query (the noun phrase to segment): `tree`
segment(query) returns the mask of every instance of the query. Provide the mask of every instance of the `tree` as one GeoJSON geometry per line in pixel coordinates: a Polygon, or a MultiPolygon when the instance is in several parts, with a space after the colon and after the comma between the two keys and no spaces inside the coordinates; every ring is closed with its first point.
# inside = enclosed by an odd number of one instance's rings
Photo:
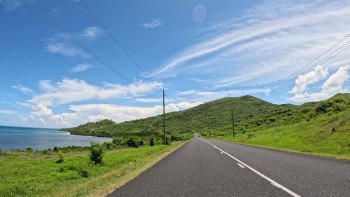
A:
{"type": "Polygon", "coordinates": [[[90,161],[92,161],[95,165],[100,164],[104,163],[103,162],[104,149],[103,145],[100,144],[95,142],[91,142],[90,153],[90,161]]]}

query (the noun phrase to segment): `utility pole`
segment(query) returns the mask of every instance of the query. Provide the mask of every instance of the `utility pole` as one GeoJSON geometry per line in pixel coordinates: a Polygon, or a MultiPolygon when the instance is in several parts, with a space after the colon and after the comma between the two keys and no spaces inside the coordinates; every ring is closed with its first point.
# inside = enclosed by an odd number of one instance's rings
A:
{"type": "Polygon", "coordinates": [[[235,137],[235,128],[234,115],[233,110],[232,108],[231,113],[232,127],[232,133],[234,139],[235,137]]]}
{"type": "Polygon", "coordinates": [[[165,114],[165,92],[163,89],[163,125],[164,139],[164,145],[166,145],[166,128],[165,117],[166,119],[165,114]]]}

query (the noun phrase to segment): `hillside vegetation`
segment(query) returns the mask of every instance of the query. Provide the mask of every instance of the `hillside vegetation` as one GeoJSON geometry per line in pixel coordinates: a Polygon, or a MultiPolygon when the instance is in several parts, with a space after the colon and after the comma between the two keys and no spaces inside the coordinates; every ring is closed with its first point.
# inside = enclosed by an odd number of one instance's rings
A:
{"type": "MultiPolygon", "coordinates": [[[[349,155],[350,143],[350,94],[338,94],[327,100],[319,102],[306,103],[302,105],[294,105],[288,104],[276,105],[251,96],[246,96],[235,98],[225,98],[203,104],[187,110],[166,114],[167,131],[169,135],[179,136],[196,132],[200,133],[204,136],[214,138],[219,138],[246,143],[307,152],[313,152],[323,154],[330,154],[349,155]],[[231,111],[233,110],[235,126],[235,134],[232,133],[232,128],[231,111]]],[[[99,122],[89,123],[74,128],[64,129],[74,134],[102,136],[120,136],[133,134],[143,136],[160,134],[162,127],[162,115],[148,118],[120,123],[115,123],[109,120],[104,120],[99,122]]]]}

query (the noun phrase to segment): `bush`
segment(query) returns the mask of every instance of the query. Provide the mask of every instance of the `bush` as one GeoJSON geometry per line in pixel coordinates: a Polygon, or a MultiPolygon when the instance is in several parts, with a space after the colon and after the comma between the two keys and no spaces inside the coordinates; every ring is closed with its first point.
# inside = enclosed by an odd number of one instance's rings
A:
{"type": "Polygon", "coordinates": [[[324,113],[328,112],[328,109],[332,107],[333,105],[333,103],[331,102],[324,102],[326,103],[322,103],[317,106],[315,110],[315,111],[317,114],[324,113]]]}
{"type": "Polygon", "coordinates": [[[94,142],[91,142],[90,153],[90,161],[92,161],[95,165],[100,164],[104,163],[103,162],[103,159],[104,149],[102,145],[98,143],[94,142]]]}
{"type": "Polygon", "coordinates": [[[143,146],[144,145],[144,141],[143,140],[139,140],[138,142],[139,146],[143,146]]]}
{"type": "Polygon", "coordinates": [[[64,157],[63,153],[59,152],[59,159],[55,162],[58,163],[63,163],[64,161],[64,157]]]}
{"type": "Polygon", "coordinates": [[[85,177],[85,178],[89,177],[89,172],[88,171],[83,169],[79,169],[78,172],[78,173],[81,177],[85,177]]]}
{"type": "Polygon", "coordinates": [[[49,154],[50,153],[49,150],[43,150],[42,153],[45,154],[49,154]]]}
{"type": "Polygon", "coordinates": [[[168,136],[166,136],[165,140],[166,138],[165,142],[165,145],[170,145],[170,137],[168,136]]]}
{"type": "Polygon", "coordinates": [[[136,148],[139,147],[139,143],[136,141],[138,140],[132,137],[130,137],[126,144],[127,144],[128,147],[132,147],[136,148]]]}
{"type": "Polygon", "coordinates": [[[112,150],[114,148],[114,144],[111,142],[107,142],[106,141],[105,146],[107,150],[112,150]]]}
{"type": "Polygon", "coordinates": [[[149,141],[150,146],[154,146],[154,137],[152,135],[149,141]]]}
{"type": "Polygon", "coordinates": [[[59,147],[56,147],[56,145],[53,149],[54,152],[59,152],[59,147]]]}
{"type": "Polygon", "coordinates": [[[120,137],[114,137],[112,143],[116,146],[123,146],[124,144],[124,139],[120,137]]]}
{"type": "Polygon", "coordinates": [[[29,152],[33,152],[33,148],[30,146],[29,146],[25,149],[29,152]]]}

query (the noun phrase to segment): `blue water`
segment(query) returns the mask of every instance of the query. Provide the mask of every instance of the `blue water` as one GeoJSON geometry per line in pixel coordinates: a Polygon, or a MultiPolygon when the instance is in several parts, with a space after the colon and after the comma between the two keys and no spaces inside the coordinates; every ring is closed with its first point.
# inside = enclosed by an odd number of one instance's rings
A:
{"type": "Polygon", "coordinates": [[[68,132],[60,131],[56,129],[29,128],[28,128],[0,126],[0,150],[25,150],[29,146],[33,147],[35,150],[39,150],[56,147],[77,146],[90,146],[91,141],[102,143],[113,140],[110,138],[100,137],[86,136],[72,135],[68,132]]]}

